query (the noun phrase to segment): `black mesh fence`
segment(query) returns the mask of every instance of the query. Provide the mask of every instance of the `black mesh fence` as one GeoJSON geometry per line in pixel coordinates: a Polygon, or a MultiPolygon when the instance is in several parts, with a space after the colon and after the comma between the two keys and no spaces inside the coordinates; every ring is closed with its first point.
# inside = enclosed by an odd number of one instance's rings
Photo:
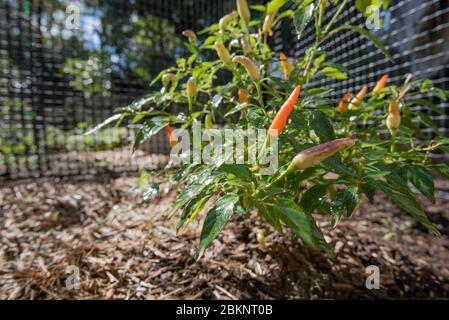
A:
{"type": "MultiPolygon", "coordinates": [[[[63,176],[121,172],[160,168],[167,161],[168,145],[163,135],[158,135],[131,156],[130,143],[135,132],[132,128],[110,128],[91,136],[82,135],[86,130],[111,115],[114,109],[128,104],[145,93],[152,78],[162,69],[170,65],[185,53],[181,31],[187,29],[200,30],[236,7],[234,0],[53,0],[0,0],[0,180],[5,180],[46,176],[63,176]],[[72,14],[81,12],[78,28],[72,14]]],[[[447,0],[405,1],[391,1],[383,29],[375,31],[376,35],[385,42],[396,63],[390,62],[364,38],[351,31],[343,31],[323,45],[330,59],[345,66],[353,72],[351,78],[343,81],[317,77],[311,84],[333,86],[335,99],[348,89],[355,91],[364,84],[373,85],[383,73],[389,73],[393,82],[400,82],[405,74],[411,72],[418,78],[430,78],[437,85],[447,89],[449,81],[449,5],[447,0]]],[[[272,45],[275,49],[297,57],[309,47],[314,37],[313,25],[306,30],[301,39],[297,40],[291,20],[287,20],[278,26],[272,45]]],[[[428,113],[447,136],[449,104],[434,101],[445,113],[441,115],[428,113]]],[[[365,24],[365,19],[352,8],[343,14],[337,23],[365,24]]]]}

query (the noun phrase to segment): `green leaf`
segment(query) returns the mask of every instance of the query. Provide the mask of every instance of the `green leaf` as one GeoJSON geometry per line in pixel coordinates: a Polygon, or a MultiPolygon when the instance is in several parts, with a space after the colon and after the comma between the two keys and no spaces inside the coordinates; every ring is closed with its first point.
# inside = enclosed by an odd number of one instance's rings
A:
{"type": "Polygon", "coordinates": [[[108,118],[101,123],[96,126],[90,130],[85,133],[84,135],[90,135],[95,132],[118,120],[122,115],[123,114],[116,114],[108,118]]]}
{"type": "Polygon", "coordinates": [[[258,209],[258,213],[276,230],[279,234],[283,234],[281,223],[280,225],[279,217],[273,212],[268,209],[267,204],[266,204],[262,202],[254,202],[255,207],[258,209]]]}
{"type": "Polygon", "coordinates": [[[220,171],[232,174],[243,179],[250,180],[252,179],[252,174],[248,167],[246,165],[240,164],[222,164],[219,168],[220,171]]]}
{"type": "Polygon", "coordinates": [[[301,207],[303,208],[306,213],[311,213],[323,203],[324,199],[323,199],[326,194],[328,185],[315,185],[306,191],[305,191],[301,198],[300,203],[301,207]]]}
{"type": "Polygon", "coordinates": [[[294,25],[297,33],[298,39],[300,38],[302,33],[305,29],[310,20],[313,15],[313,11],[314,7],[313,3],[305,7],[300,7],[296,10],[294,15],[293,18],[294,25]]]}
{"type": "Polygon", "coordinates": [[[151,121],[146,121],[142,126],[137,133],[135,139],[133,147],[133,152],[144,142],[160,131],[162,129],[163,129],[166,124],[164,123],[159,123],[157,124],[151,121]]]}
{"type": "Polygon", "coordinates": [[[422,122],[423,123],[427,126],[431,128],[437,132],[438,134],[439,129],[437,124],[426,114],[418,111],[416,113],[419,117],[422,122]]]}
{"type": "Polygon", "coordinates": [[[200,241],[199,245],[195,254],[195,259],[199,260],[204,253],[205,249],[211,245],[213,241],[224,228],[229,221],[231,217],[235,210],[237,204],[239,200],[239,195],[231,193],[226,195],[219,199],[217,201],[212,209],[208,213],[204,221],[203,226],[200,237],[200,241]]]}
{"type": "Polygon", "coordinates": [[[358,188],[350,185],[347,189],[336,192],[336,196],[332,198],[330,207],[332,216],[332,228],[336,226],[340,219],[342,214],[345,213],[349,217],[351,217],[355,210],[360,204],[361,200],[358,194],[358,188]]]}
{"type": "Polygon", "coordinates": [[[305,244],[315,248],[318,247],[322,248],[328,255],[335,256],[332,250],[325,240],[321,231],[317,226],[313,216],[309,213],[307,213],[292,200],[290,199],[279,199],[274,203],[273,209],[285,224],[290,227],[293,233],[294,234],[302,239],[305,244]]]}
{"type": "Polygon", "coordinates": [[[392,62],[394,62],[393,58],[392,57],[382,42],[373,34],[372,33],[361,26],[342,26],[333,30],[332,33],[335,33],[339,31],[346,30],[352,30],[357,32],[364,36],[380,49],[385,56],[392,62]]]}
{"type": "Polygon", "coordinates": [[[409,165],[403,168],[406,169],[406,175],[408,180],[425,196],[431,201],[435,204],[434,186],[433,177],[425,167],[421,166],[411,166],[409,165]]]}
{"type": "Polygon", "coordinates": [[[175,203],[172,208],[167,217],[171,217],[177,210],[186,205],[194,198],[198,197],[203,191],[206,187],[208,185],[203,183],[199,183],[197,184],[193,184],[189,185],[186,189],[177,196],[175,203]]]}
{"type": "Polygon", "coordinates": [[[321,142],[325,142],[336,139],[335,138],[335,134],[332,126],[328,118],[324,112],[320,111],[314,111],[310,120],[310,126],[314,131],[316,135],[320,138],[321,142]]]}
{"type": "Polygon", "coordinates": [[[183,226],[187,220],[187,219],[192,220],[195,218],[194,215],[198,215],[201,210],[212,195],[210,194],[207,195],[201,194],[200,195],[191,199],[184,208],[182,212],[176,228],[178,233],[183,226]]]}
{"type": "Polygon", "coordinates": [[[326,67],[319,71],[322,73],[326,76],[328,77],[332,77],[338,79],[343,80],[348,78],[348,76],[344,73],[338,69],[333,67],[326,67]]]}
{"type": "Polygon", "coordinates": [[[335,156],[333,156],[326,159],[322,162],[322,166],[326,169],[330,171],[334,172],[340,175],[343,175],[354,176],[354,174],[353,170],[345,165],[340,159],[335,156]]]}
{"type": "Polygon", "coordinates": [[[286,0],[272,0],[268,5],[267,10],[267,14],[269,14],[278,10],[288,1],[286,0]]]}
{"type": "Polygon", "coordinates": [[[393,174],[387,175],[387,181],[387,182],[380,180],[376,180],[368,178],[365,181],[371,186],[380,190],[390,197],[396,205],[414,217],[418,221],[427,228],[435,235],[439,235],[439,231],[433,225],[429,220],[425,213],[413,194],[406,185],[406,182],[400,182],[401,178],[397,177],[394,179],[389,179],[393,174]]]}

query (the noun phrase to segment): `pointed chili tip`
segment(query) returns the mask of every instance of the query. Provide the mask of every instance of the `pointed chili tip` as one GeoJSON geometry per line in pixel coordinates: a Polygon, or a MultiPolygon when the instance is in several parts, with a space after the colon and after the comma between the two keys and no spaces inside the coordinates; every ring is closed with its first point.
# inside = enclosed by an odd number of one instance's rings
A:
{"type": "Polygon", "coordinates": [[[384,74],[379,80],[373,90],[374,94],[375,93],[383,89],[386,85],[389,79],[388,74],[384,74]]]}

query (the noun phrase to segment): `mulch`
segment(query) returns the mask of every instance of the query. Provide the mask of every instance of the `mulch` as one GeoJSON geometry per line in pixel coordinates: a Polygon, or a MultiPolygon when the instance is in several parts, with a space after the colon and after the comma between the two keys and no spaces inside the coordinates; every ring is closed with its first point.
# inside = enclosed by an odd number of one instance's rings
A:
{"type": "Polygon", "coordinates": [[[196,222],[180,235],[175,234],[177,216],[167,220],[167,214],[173,203],[176,194],[167,186],[157,198],[144,204],[135,177],[79,181],[50,180],[0,187],[0,299],[300,299],[449,298],[449,200],[447,196],[449,184],[438,180],[439,199],[436,204],[426,203],[424,208],[443,235],[435,238],[381,195],[376,196],[374,205],[364,201],[351,220],[343,219],[336,229],[332,229],[327,217],[316,217],[338,256],[333,260],[321,252],[305,248],[301,241],[288,235],[282,236],[273,233],[254,215],[246,219],[236,216],[198,263],[193,260],[201,225],[196,222]],[[376,265],[380,272],[380,289],[367,289],[365,282],[367,278],[366,266],[376,265]],[[69,284],[73,266],[79,270],[80,282],[78,290],[69,284]],[[256,239],[256,229],[266,229],[266,244],[262,247],[256,239]]]}

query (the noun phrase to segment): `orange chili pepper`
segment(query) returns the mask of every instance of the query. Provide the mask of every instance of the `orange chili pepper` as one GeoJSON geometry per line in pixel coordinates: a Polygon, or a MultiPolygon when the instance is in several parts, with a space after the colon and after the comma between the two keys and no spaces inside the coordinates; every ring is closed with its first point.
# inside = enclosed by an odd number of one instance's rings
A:
{"type": "Polygon", "coordinates": [[[171,126],[167,124],[164,128],[164,130],[166,134],[169,141],[169,143],[172,148],[176,146],[178,143],[178,141],[176,137],[173,132],[174,130],[171,126]]]}
{"type": "Polygon", "coordinates": [[[240,104],[242,103],[246,103],[248,101],[248,97],[244,90],[240,89],[238,89],[238,100],[240,104]]]}
{"type": "Polygon", "coordinates": [[[348,111],[349,97],[350,99],[351,94],[350,92],[346,92],[343,96],[339,103],[338,108],[340,112],[344,112],[343,113],[348,111]]]}
{"type": "Polygon", "coordinates": [[[301,90],[301,86],[299,84],[291,94],[289,98],[285,102],[280,109],[276,115],[269,129],[269,133],[271,137],[276,137],[281,133],[285,126],[287,122],[289,116],[292,111],[297,100],[301,90]]]}
{"type": "Polygon", "coordinates": [[[366,86],[363,86],[357,95],[353,98],[348,107],[350,109],[355,106],[356,106],[362,102],[368,90],[368,86],[364,85],[366,86]]]}
{"type": "Polygon", "coordinates": [[[377,83],[373,90],[374,94],[375,93],[379,91],[385,87],[387,83],[389,78],[387,74],[384,74],[377,83]]]}

